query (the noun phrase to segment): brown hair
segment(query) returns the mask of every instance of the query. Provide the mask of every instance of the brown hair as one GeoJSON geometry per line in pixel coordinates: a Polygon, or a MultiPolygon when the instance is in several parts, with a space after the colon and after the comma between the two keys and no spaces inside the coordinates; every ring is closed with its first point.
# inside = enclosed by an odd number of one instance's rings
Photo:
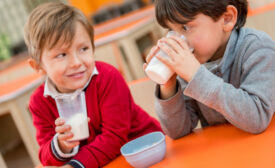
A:
{"type": "Polygon", "coordinates": [[[76,23],[80,23],[84,26],[88,33],[90,37],[93,48],[94,48],[94,33],[93,28],[91,24],[81,11],[71,6],[62,3],[56,2],[52,2],[48,3],[45,3],[37,7],[33,10],[28,18],[27,22],[24,29],[24,37],[29,53],[30,57],[34,59],[39,64],[41,60],[41,55],[45,46],[51,49],[59,42],[66,43],[70,44],[75,35],[76,23]]]}
{"type": "Polygon", "coordinates": [[[247,15],[248,7],[247,0],[155,0],[156,9],[156,16],[157,20],[162,27],[168,28],[167,21],[174,23],[185,24],[194,19],[197,14],[201,13],[210,17],[215,21],[218,20],[221,15],[225,12],[228,5],[232,5],[235,6],[238,12],[238,17],[235,26],[236,30],[240,28],[245,24],[247,15]]]}

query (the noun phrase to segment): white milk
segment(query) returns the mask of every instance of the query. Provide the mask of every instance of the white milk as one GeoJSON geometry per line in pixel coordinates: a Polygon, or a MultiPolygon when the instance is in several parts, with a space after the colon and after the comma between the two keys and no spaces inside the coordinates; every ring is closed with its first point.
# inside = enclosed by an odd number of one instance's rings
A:
{"type": "MultiPolygon", "coordinates": [[[[159,84],[164,84],[170,79],[174,72],[167,66],[164,64],[159,60],[155,57],[153,57],[151,61],[149,63],[145,71],[148,77],[155,82],[159,84]]],[[[163,51],[159,51],[161,52],[157,53],[163,57],[167,57],[163,51]]]]}
{"type": "Polygon", "coordinates": [[[89,137],[89,133],[88,124],[87,116],[86,116],[83,114],[79,113],[74,115],[65,123],[71,126],[71,132],[75,135],[68,141],[72,141],[81,140],[85,139],[89,137]]]}

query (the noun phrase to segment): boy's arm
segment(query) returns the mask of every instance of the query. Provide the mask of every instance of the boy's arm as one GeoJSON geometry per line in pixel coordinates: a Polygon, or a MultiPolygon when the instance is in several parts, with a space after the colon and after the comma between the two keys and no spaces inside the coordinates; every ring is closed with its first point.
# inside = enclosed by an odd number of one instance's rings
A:
{"type": "Polygon", "coordinates": [[[183,95],[183,91],[186,85],[187,84],[182,81],[181,85],[178,80],[177,80],[177,89],[176,94],[168,99],[164,100],[160,98],[160,85],[157,85],[156,89],[155,98],[155,102],[156,112],[162,126],[163,131],[170,137],[174,139],[176,139],[188,134],[195,128],[198,122],[198,118],[197,114],[199,109],[198,108],[196,102],[192,99],[183,95]]]}
{"type": "Polygon", "coordinates": [[[52,122],[50,118],[51,116],[49,110],[50,110],[46,103],[43,102],[39,95],[33,95],[30,100],[29,109],[32,114],[33,122],[36,129],[36,135],[37,141],[39,145],[39,158],[42,164],[45,165],[51,165],[60,166],[67,162],[69,159],[66,158],[62,159],[58,159],[54,154],[54,143],[53,138],[55,135],[54,118],[52,122]],[[53,125],[50,123],[53,122],[53,125]]]}
{"type": "Polygon", "coordinates": [[[260,133],[266,129],[272,117],[275,110],[275,68],[275,47],[274,43],[268,44],[270,45],[265,47],[266,43],[261,42],[257,42],[252,45],[248,46],[256,49],[247,51],[242,64],[242,71],[240,79],[240,87],[236,88],[231,84],[227,83],[221,78],[213,74],[202,65],[194,77],[189,83],[184,92],[187,95],[195,99],[219,112],[231,123],[242,130],[252,133],[260,133]]]}

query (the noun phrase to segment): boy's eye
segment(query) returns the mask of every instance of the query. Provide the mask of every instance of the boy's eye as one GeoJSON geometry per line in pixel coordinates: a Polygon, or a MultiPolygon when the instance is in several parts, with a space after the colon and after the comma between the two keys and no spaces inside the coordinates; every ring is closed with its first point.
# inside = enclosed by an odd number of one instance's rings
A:
{"type": "Polygon", "coordinates": [[[62,53],[60,54],[59,54],[55,57],[58,58],[62,58],[66,56],[66,53],[62,53]]]}
{"type": "Polygon", "coordinates": [[[184,31],[188,31],[190,29],[189,26],[185,25],[183,25],[182,28],[184,31]]]}
{"type": "Polygon", "coordinates": [[[80,51],[83,52],[89,49],[87,48],[89,47],[83,47],[83,49],[82,47],[80,51]]]}

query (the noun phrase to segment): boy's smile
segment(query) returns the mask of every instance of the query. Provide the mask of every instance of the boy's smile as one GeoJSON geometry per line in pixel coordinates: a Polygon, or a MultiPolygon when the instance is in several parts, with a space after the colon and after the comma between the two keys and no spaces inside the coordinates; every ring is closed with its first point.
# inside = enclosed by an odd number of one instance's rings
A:
{"type": "Polygon", "coordinates": [[[77,79],[83,77],[85,73],[85,71],[82,71],[74,73],[67,75],[67,76],[71,78],[76,78],[77,79]]]}
{"type": "Polygon", "coordinates": [[[81,23],[76,23],[75,35],[72,41],[63,43],[62,39],[58,41],[56,45],[51,49],[45,47],[42,53],[41,60],[41,69],[51,80],[55,85],[59,92],[64,93],[72,92],[85,86],[89,79],[93,71],[94,67],[93,50],[91,40],[89,35],[84,27],[81,23]]]}

